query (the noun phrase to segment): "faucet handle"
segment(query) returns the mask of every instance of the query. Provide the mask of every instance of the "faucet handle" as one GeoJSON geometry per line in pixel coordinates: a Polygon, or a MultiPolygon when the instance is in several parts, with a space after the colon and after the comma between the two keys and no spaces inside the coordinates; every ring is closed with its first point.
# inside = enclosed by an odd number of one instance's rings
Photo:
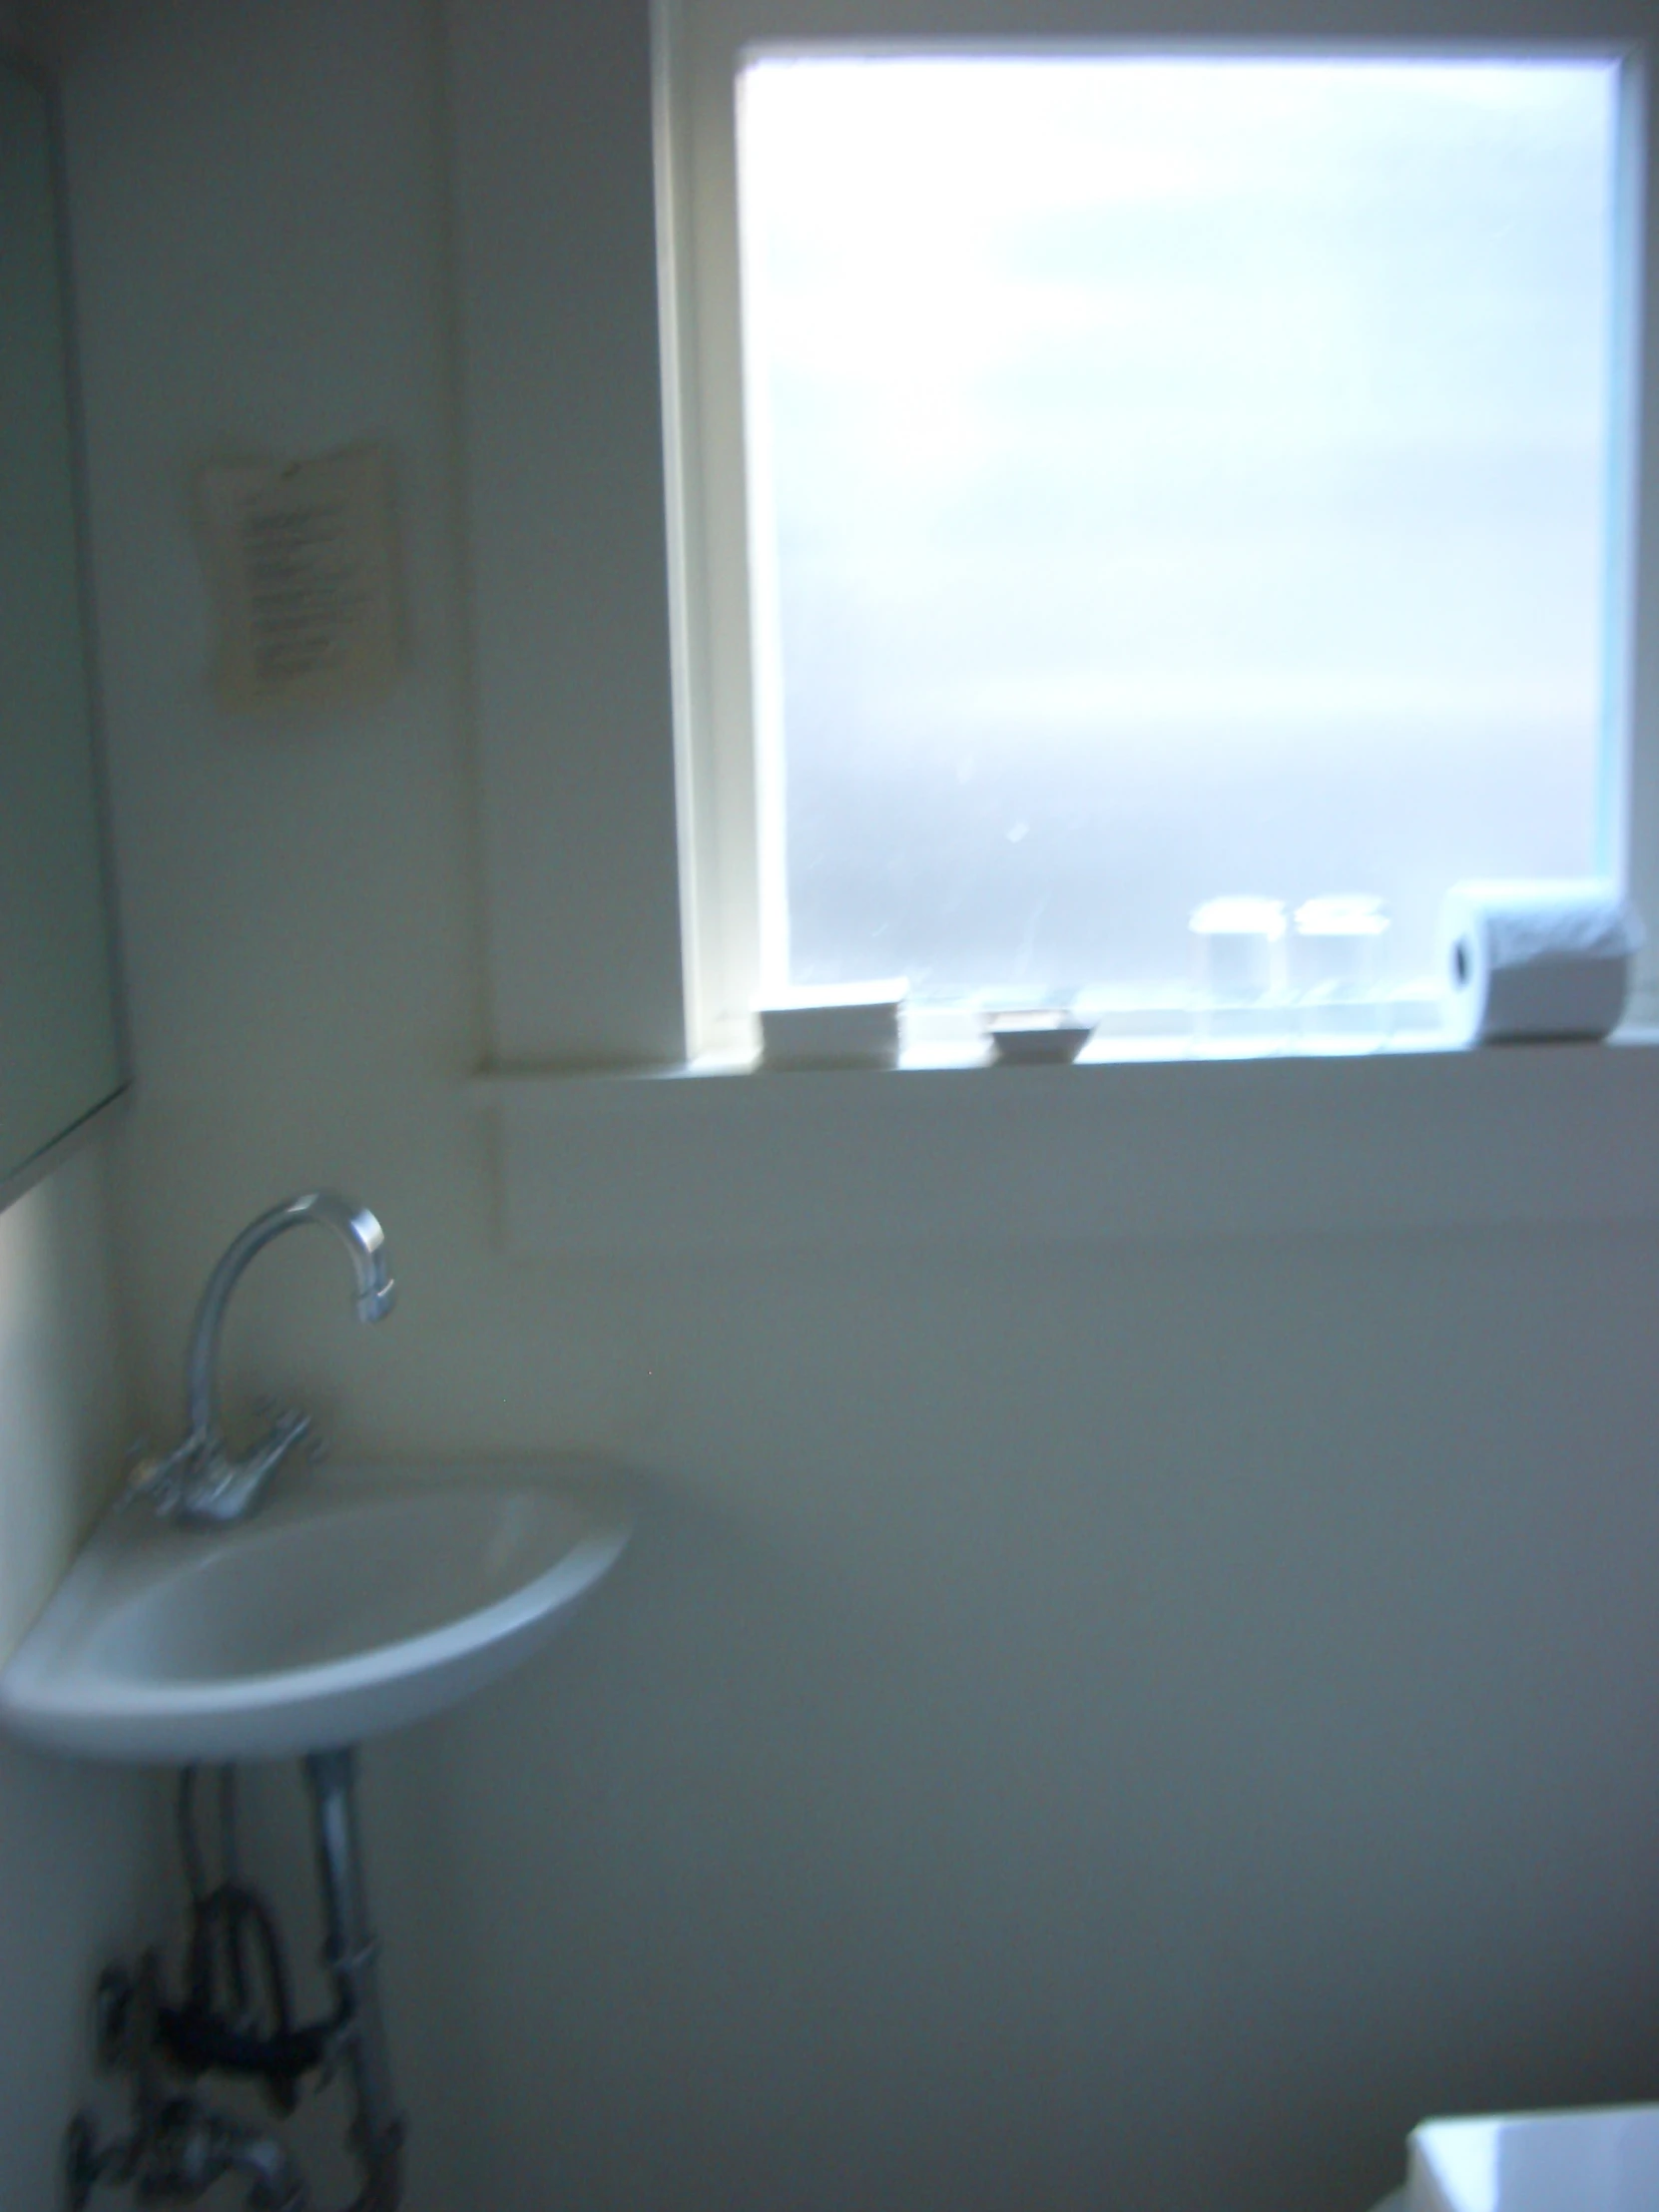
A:
{"type": "Polygon", "coordinates": [[[270,1392],[258,1395],[253,1402],[254,1410],[264,1424],[264,1430],[254,1450],[262,1452],[271,1446],[279,1446],[283,1456],[297,1445],[304,1444],[306,1458],[314,1456],[315,1447],[311,1415],[270,1392]]]}
{"type": "Polygon", "coordinates": [[[264,1400],[260,1408],[269,1417],[269,1424],[263,1436],[236,1465],[236,1472],[251,1483],[250,1502],[256,1500],[277,1468],[292,1454],[296,1455],[302,1450],[307,1458],[314,1457],[311,1415],[300,1409],[264,1400]]]}
{"type": "Polygon", "coordinates": [[[312,1416],[289,1405],[270,1392],[258,1396],[253,1400],[255,1410],[267,1426],[263,1445],[281,1443],[284,1455],[290,1450],[297,1449],[307,1465],[315,1466],[327,1457],[327,1440],[316,1429],[312,1416]]]}
{"type": "Polygon", "coordinates": [[[276,1441],[280,1437],[290,1443],[304,1439],[307,1457],[313,1457],[320,1444],[315,1437],[311,1415],[273,1393],[267,1392],[256,1396],[253,1402],[254,1410],[266,1427],[265,1441],[276,1441]]]}
{"type": "Polygon", "coordinates": [[[311,1416],[302,1410],[270,1396],[264,1396],[256,1400],[256,1409],[268,1425],[258,1450],[277,1444],[285,1451],[309,1435],[311,1428],[311,1416]]]}
{"type": "Polygon", "coordinates": [[[183,1501],[185,1489],[185,1467],[190,1455],[189,1441],[162,1455],[152,1451],[148,1438],[141,1436],[130,1445],[124,1459],[124,1482],[117,1500],[117,1510],[124,1512],[143,1499],[150,1502],[161,1519],[171,1518],[183,1501]]]}

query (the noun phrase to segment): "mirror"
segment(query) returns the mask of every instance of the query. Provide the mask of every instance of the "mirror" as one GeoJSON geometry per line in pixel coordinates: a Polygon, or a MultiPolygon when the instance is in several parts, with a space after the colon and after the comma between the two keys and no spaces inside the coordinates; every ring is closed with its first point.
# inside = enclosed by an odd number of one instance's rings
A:
{"type": "Polygon", "coordinates": [[[117,1000],[83,556],[77,422],[54,107],[49,87],[28,63],[0,54],[0,1206],[19,1195],[54,1158],[59,1147],[123,1090],[126,1078],[117,1000]]]}

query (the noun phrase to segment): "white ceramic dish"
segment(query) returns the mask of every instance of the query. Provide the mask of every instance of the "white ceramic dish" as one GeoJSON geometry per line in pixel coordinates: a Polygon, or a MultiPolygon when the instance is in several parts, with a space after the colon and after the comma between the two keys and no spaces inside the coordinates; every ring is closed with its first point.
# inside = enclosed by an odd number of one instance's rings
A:
{"type": "Polygon", "coordinates": [[[1093,1026],[1078,1022],[1070,1012],[1051,1008],[1001,1012],[987,1017],[985,1024],[996,1060],[1010,1065],[1065,1064],[1075,1060],[1093,1033],[1093,1026]]]}

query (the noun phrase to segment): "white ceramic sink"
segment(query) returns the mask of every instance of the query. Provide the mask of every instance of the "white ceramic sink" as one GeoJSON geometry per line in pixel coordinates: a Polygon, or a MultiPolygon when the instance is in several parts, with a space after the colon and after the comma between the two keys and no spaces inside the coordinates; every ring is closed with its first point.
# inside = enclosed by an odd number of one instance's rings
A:
{"type": "Polygon", "coordinates": [[[445,1468],[415,1465],[287,1471],[258,1514],[233,1528],[207,1533],[162,1525],[142,1508],[107,1515],[0,1677],[0,1716],[12,1729],[60,1752],[158,1764],[279,1757],[345,1745],[433,1714],[508,1671],[556,1631],[618,1558],[631,1525],[615,1472],[576,1459],[445,1468]]]}
{"type": "Polygon", "coordinates": [[[1418,2125],[1410,2138],[1405,2212],[1651,2212],[1659,2203],[1659,2104],[1431,2121],[1418,2125]]]}

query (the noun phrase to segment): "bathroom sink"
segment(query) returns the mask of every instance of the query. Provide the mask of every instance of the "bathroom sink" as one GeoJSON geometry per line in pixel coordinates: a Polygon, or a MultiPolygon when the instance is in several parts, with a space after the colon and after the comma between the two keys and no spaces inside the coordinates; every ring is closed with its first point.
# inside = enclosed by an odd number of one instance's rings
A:
{"type": "Polygon", "coordinates": [[[1659,2105],[1644,2105],[1428,2121],[1415,2128],[1409,2140],[1406,2212],[1650,2212],[1659,2202],[1659,2105]]]}
{"type": "Polygon", "coordinates": [[[280,1757],[343,1746],[434,1714],[511,1669],[556,1631],[618,1558],[631,1526],[614,1472],[577,1459],[456,1466],[359,1466],[287,1472],[256,1516],[211,1534],[168,1527],[140,1508],[108,1513],[0,1677],[0,1718],[15,1731],[63,1753],[159,1764],[280,1757]]]}

